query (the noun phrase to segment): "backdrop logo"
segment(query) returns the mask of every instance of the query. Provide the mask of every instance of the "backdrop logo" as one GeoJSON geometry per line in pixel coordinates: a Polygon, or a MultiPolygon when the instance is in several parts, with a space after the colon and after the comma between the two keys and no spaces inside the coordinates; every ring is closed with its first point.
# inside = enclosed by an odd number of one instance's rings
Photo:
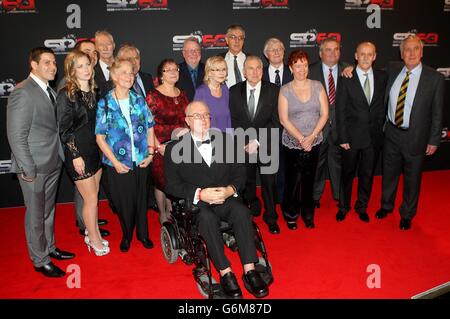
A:
{"type": "Polygon", "coordinates": [[[445,12],[449,12],[450,10],[450,0],[444,0],[444,10],[445,12]]]}
{"type": "Polygon", "coordinates": [[[188,38],[193,36],[197,38],[202,48],[207,50],[214,49],[223,49],[227,47],[225,39],[225,34],[203,34],[202,31],[195,31],[190,34],[186,35],[176,35],[172,37],[173,45],[173,51],[181,51],[183,47],[184,41],[188,38]]]}
{"type": "Polygon", "coordinates": [[[0,160],[0,174],[6,174],[11,172],[11,164],[12,166],[11,160],[0,160]]]}
{"type": "Polygon", "coordinates": [[[288,0],[233,0],[233,9],[237,10],[238,9],[289,9],[288,0]]]}
{"type": "Polygon", "coordinates": [[[63,54],[67,54],[73,49],[77,42],[77,39],[75,35],[71,34],[70,34],[58,39],[48,39],[44,41],[44,46],[53,50],[56,55],[63,54]]]}
{"type": "Polygon", "coordinates": [[[35,0],[0,0],[0,13],[4,12],[9,13],[34,13],[36,12],[35,7],[35,0]]]}
{"type": "Polygon", "coordinates": [[[420,38],[424,45],[425,46],[438,46],[439,39],[439,35],[437,33],[433,32],[429,33],[417,32],[417,30],[411,30],[411,31],[403,33],[394,33],[393,38],[393,47],[401,46],[400,45],[400,43],[406,38],[410,35],[415,35],[420,38]]]}
{"type": "Polygon", "coordinates": [[[290,33],[290,48],[307,47],[313,47],[320,46],[321,42],[327,38],[335,38],[339,42],[341,42],[341,34],[337,32],[318,32],[314,29],[309,30],[303,33],[290,33]]]}
{"type": "Polygon", "coordinates": [[[0,98],[8,98],[11,93],[14,89],[16,85],[16,82],[12,79],[7,79],[0,82],[0,98]]]}
{"type": "Polygon", "coordinates": [[[393,10],[394,8],[394,0],[345,0],[345,4],[344,8],[347,10],[366,10],[369,5],[377,5],[379,6],[381,10],[393,10]]]}
{"type": "Polygon", "coordinates": [[[446,67],[448,68],[437,68],[437,71],[444,75],[445,80],[450,80],[450,67],[446,67]]]}
{"type": "Polygon", "coordinates": [[[106,0],[107,7],[107,11],[139,11],[160,10],[168,10],[168,0],[106,0]]]}

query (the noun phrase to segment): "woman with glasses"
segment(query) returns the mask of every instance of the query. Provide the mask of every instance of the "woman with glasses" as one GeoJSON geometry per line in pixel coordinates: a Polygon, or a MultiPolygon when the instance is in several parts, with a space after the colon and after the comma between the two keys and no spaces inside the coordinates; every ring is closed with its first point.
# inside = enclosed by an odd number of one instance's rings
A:
{"type": "Polygon", "coordinates": [[[208,58],[205,64],[205,69],[204,84],[198,87],[195,94],[194,100],[205,102],[209,107],[211,115],[211,128],[215,128],[225,132],[231,128],[231,117],[229,107],[229,92],[228,87],[224,84],[228,74],[227,69],[227,65],[223,57],[219,56],[214,56],[209,58],[208,58]]]}
{"type": "Polygon", "coordinates": [[[170,215],[171,205],[164,192],[165,186],[164,165],[165,143],[171,140],[173,132],[184,127],[185,109],[189,102],[186,93],[175,86],[179,78],[179,68],[176,62],[172,59],[165,59],[158,65],[157,74],[160,84],[155,89],[148,92],[146,99],[155,121],[155,148],[156,155],[152,165],[152,171],[155,188],[155,195],[160,215],[159,217],[161,225],[168,220],[170,215]]]}

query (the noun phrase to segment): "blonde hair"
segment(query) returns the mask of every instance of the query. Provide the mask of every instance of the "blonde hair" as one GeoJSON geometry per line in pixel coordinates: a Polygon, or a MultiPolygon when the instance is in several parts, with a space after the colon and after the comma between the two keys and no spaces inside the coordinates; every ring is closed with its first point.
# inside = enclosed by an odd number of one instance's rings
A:
{"type": "Polygon", "coordinates": [[[112,75],[116,76],[116,71],[123,66],[124,63],[129,63],[132,69],[133,69],[133,65],[131,61],[128,59],[123,59],[115,57],[114,62],[113,62],[109,69],[111,74],[111,78],[115,86],[115,84],[116,84],[112,75]]]}
{"type": "Polygon", "coordinates": [[[221,56],[213,56],[209,58],[208,58],[205,63],[205,72],[204,79],[203,79],[205,84],[208,84],[210,80],[209,75],[209,74],[212,70],[217,64],[222,63],[226,66],[225,67],[227,70],[226,76],[228,75],[228,71],[227,66],[225,59],[221,56]]]}
{"type": "MultiPolygon", "coordinates": [[[[75,71],[75,66],[78,60],[83,57],[86,57],[90,63],[92,63],[91,59],[88,54],[78,50],[72,50],[66,57],[64,61],[64,72],[65,86],[69,100],[74,101],[76,92],[80,90],[80,87],[75,74],[76,70],[75,71]]],[[[95,72],[92,68],[92,74],[89,80],[89,91],[94,92],[96,85],[94,79],[95,72]]]]}

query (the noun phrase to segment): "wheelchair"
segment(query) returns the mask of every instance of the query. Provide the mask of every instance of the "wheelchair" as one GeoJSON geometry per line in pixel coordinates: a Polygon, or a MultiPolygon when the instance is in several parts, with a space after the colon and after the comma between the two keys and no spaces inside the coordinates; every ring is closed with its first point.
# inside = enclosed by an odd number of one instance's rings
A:
{"type": "MultiPolygon", "coordinates": [[[[184,199],[172,199],[172,208],[170,221],[165,222],[162,226],[160,236],[163,253],[166,260],[170,263],[175,263],[179,258],[187,265],[194,265],[192,272],[197,288],[202,296],[209,299],[227,299],[220,286],[212,275],[211,268],[211,263],[205,241],[199,233],[193,221],[195,215],[199,212],[199,208],[184,199]]],[[[268,286],[273,282],[272,267],[269,261],[266,249],[259,229],[255,222],[253,222],[256,248],[259,261],[255,264],[255,268],[259,273],[268,286]]],[[[236,242],[230,225],[223,220],[220,229],[224,239],[224,243],[235,252],[237,249],[236,242]]]]}

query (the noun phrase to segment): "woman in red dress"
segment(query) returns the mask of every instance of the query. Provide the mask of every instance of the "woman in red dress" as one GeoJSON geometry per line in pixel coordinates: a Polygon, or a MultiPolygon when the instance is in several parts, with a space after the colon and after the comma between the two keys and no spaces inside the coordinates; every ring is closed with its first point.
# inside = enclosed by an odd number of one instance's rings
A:
{"type": "Polygon", "coordinates": [[[160,214],[160,220],[161,226],[170,216],[171,205],[163,191],[165,188],[164,165],[164,160],[165,142],[170,141],[174,130],[184,128],[185,124],[185,109],[189,102],[186,93],[175,86],[179,78],[179,69],[177,63],[171,59],[165,59],[158,65],[157,75],[161,84],[154,89],[148,92],[146,99],[154,118],[155,124],[154,128],[155,134],[155,146],[157,149],[157,154],[154,159],[152,167],[152,172],[155,189],[155,196],[160,214]]]}

